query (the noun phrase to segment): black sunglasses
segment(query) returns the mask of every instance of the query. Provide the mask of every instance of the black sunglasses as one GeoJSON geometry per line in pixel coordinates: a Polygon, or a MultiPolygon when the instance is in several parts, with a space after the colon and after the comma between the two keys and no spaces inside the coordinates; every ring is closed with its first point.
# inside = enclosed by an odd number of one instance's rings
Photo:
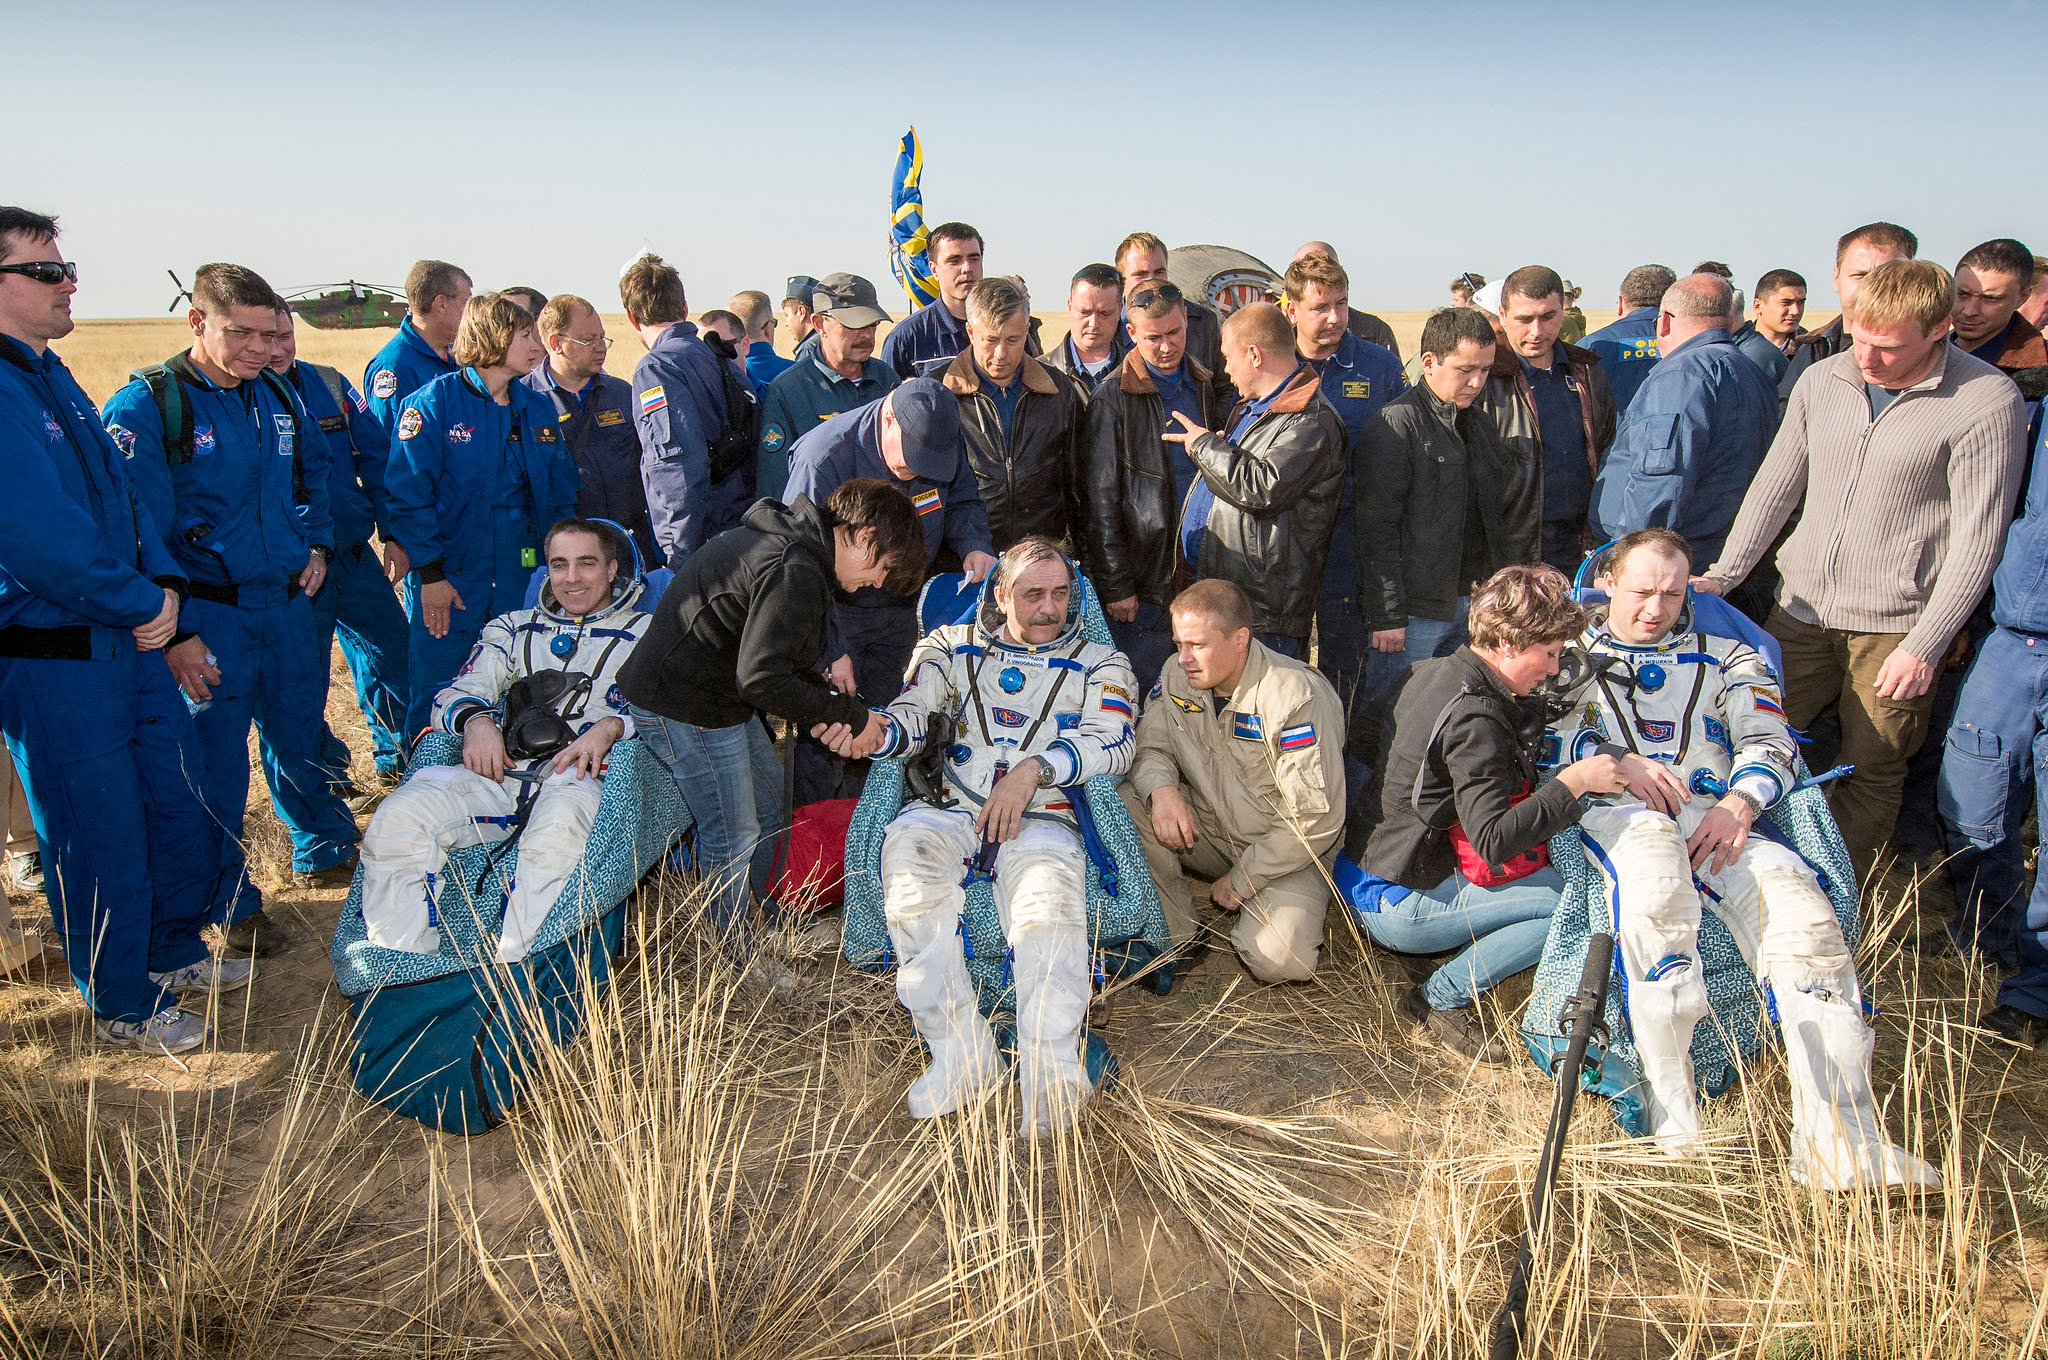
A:
{"type": "Polygon", "coordinates": [[[1163,302],[1169,305],[1183,301],[1184,293],[1175,285],[1169,283],[1145,289],[1131,295],[1128,301],[1128,306],[1140,309],[1150,307],[1156,302],[1163,302]]]}
{"type": "Polygon", "coordinates": [[[67,280],[76,284],[78,275],[76,262],[39,261],[26,263],[0,265],[0,274],[20,274],[45,285],[55,285],[67,280]]]}

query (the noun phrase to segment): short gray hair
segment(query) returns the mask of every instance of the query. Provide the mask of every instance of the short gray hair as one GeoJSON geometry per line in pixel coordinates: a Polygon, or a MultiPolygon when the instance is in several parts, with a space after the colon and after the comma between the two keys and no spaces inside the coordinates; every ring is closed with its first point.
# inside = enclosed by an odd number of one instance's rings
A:
{"type": "Polygon", "coordinates": [[[977,283],[969,294],[966,305],[968,321],[988,330],[998,330],[1021,312],[1028,312],[1028,298],[1021,287],[1011,278],[998,276],[986,278],[977,283]]]}
{"type": "MultiPolygon", "coordinates": [[[[1029,535],[1019,540],[1002,554],[994,576],[994,588],[1007,592],[1013,588],[1016,581],[1028,568],[1046,560],[1057,560],[1068,567],[1070,580],[1072,576],[1072,568],[1058,543],[1043,535],[1029,535]]],[[[979,294],[981,285],[977,285],[975,292],[979,294]]]]}
{"type": "Polygon", "coordinates": [[[1676,281],[1665,290],[1660,303],[1661,309],[1675,317],[1725,319],[1731,315],[1734,289],[1727,280],[1713,274],[1692,274],[1676,281]]]}
{"type": "Polygon", "coordinates": [[[1738,287],[1731,288],[1731,300],[1729,314],[1731,322],[1731,329],[1739,327],[1747,308],[1747,302],[1744,291],[1738,287]]]}

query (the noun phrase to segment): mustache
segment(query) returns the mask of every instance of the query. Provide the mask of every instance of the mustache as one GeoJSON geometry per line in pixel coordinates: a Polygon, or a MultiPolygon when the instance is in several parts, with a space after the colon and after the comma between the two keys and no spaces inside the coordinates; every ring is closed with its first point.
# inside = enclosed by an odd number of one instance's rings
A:
{"type": "Polygon", "coordinates": [[[1032,626],[1056,624],[1063,621],[1063,615],[1047,613],[1032,616],[1027,622],[1032,626]]]}

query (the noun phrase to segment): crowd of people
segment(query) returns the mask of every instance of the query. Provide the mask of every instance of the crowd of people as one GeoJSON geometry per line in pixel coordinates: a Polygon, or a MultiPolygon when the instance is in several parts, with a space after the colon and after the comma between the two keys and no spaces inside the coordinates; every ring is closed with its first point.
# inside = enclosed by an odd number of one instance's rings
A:
{"type": "MultiPolygon", "coordinates": [[[[2048,894],[2026,895],[2022,832],[2048,686],[2048,486],[2036,485],[2048,263],[2001,237],[1942,269],[1901,226],[1872,222],[1837,243],[1839,320],[1805,331],[1806,280],[1772,268],[1746,303],[1725,265],[1629,270],[1612,324],[1586,335],[1576,288],[1545,264],[1458,278],[1405,366],[1386,324],[1355,308],[1335,249],[1310,241],[1286,266],[1283,295],[1222,314],[1171,281],[1164,242],[1137,231],[1069,281],[1066,334],[1045,347],[1022,279],[984,274],[982,234],[956,221],[928,234],[939,298],[894,324],[864,277],[802,275],[693,318],[680,273],[650,252],[621,273],[619,304],[644,351],[627,382],[604,370],[612,339],[594,302],[522,287],[480,292],[455,264],[415,264],[403,323],[357,382],[296,356],[292,311],[256,272],[210,263],[193,278],[189,349],[138,372],[97,413],[57,356],[78,279],[49,216],[0,207],[0,430],[19,501],[0,531],[0,711],[68,968],[106,1041],[169,1054],[205,1041],[203,1013],[178,997],[242,986],[290,937],[266,912],[243,853],[251,726],[299,883],[362,883],[372,942],[433,953],[435,874],[447,849],[522,838],[497,960],[515,966],[589,832],[611,746],[637,738],[673,772],[689,809],[711,927],[748,987],[786,994],[796,981],[760,928],[785,807],[858,794],[870,759],[939,751],[945,798],[907,802],[880,850],[898,993],[933,1057],[908,1099],[918,1117],[945,1114],[1005,1077],[962,958],[962,865],[994,882],[1018,997],[1016,1066],[1029,1130],[1069,1124],[1092,1088],[1079,1055],[1091,970],[1075,789],[1118,776],[1181,959],[1228,948],[1261,983],[1314,978],[1341,851],[1363,870],[1351,903],[1380,947],[1445,958],[1399,1005],[1420,1032],[1475,1061],[1507,1056],[1476,1002],[1536,959],[1563,886],[1543,846],[1573,825],[1613,894],[1622,974],[1659,1143],[1682,1153],[1698,1140],[1688,1035],[1708,1011],[1696,950],[1703,896],[1740,943],[1794,1049],[1795,1169],[1823,1184],[1931,1183],[1933,1171],[1883,1139],[1854,964],[1813,866],[1759,827],[1804,775],[1803,733],[1850,765],[1828,794],[1859,880],[1877,872],[1906,802],[1934,804],[1960,912],[1918,947],[1980,952],[2008,974],[1984,1025],[2017,1044],[2048,1038],[2048,894]],[[369,732],[376,783],[359,787],[325,715],[330,655],[339,640],[369,732]],[[918,588],[943,571],[983,586],[971,621],[923,632],[918,588]],[[403,777],[409,747],[428,729],[460,738],[463,762],[403,777]],[[1775,656],[1700,623],[1710,608],[1743,612],[1775,656]]],[[[49,969],[56,953],[9,929],[7,958],[49,969]]]]}

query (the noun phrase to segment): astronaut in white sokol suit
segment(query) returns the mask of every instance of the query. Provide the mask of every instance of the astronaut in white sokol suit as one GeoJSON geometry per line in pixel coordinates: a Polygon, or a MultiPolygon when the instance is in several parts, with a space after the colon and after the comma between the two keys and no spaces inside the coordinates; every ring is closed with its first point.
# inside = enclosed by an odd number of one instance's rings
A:
{"type": "Polygon", "coordinates": [[[1793,849],[1750,832],[1756,818],[1794,786],[1795,743],[1784,717],[1777,679],[1762,656],[1741,641],[1695,632],[1686,592],[1691,563],[1683,538],[1653,528],[1621,539],[1597,583],[1610,594],[1606,611],[1596,609],[1581,642],[1596,662],[1571,711],[1546,740],[1545,764],[1560,765],[1599,750],[1622,758],[1629,791],[1593,802],[1581,820],[1581,835],[1608,888],[1626,985],[1625,1006],[1645,1076],[1651,1134],[1675,1156],[1695,1149],[1700,1139],[1690,1038],[1710,1007],[1697,950],[1703,898],[1728,927],[1750,969],[1764,982],[1785,1043],[1793,1106],[1791,1171],[1800,1181],[1830,1190],[1889,1185],[1938,1187],[1935,1168],[1886,1140],[1869,1075],[1874,1038],[1862,1012],[1859,981],[1838,920],[1813,870],[1793,849]]]}
{"type": "Polygon", "coordinates": [[[1086,913],[1086,855],[1066,789],[1094,776],[1123,774],[1134,756],[1135,681],[1124,654],[1081,637],[1080,597],[1071,565],[1051,540],[1029,536],[1004,553],[972,623],[941,627],[925,637],[913,652],[904,693],[884,711],[891,727],[882,756],[918,751],[935,715],[951,717],[954,742],[943,756],[946,790],[960,805],[949,810],[914,801],[889,825],[880,854],[887,926],[898,963],[898,994],[932,1053],[932,1063],[908,1092],[907,1107],[919,1119],[948,1113],[994,1086],[1003,1077],[990,1026],[979,1014],[963,951],[964,882],[970,872],[991,873],[1016,989],[1022,1125],[1027,1137],[1070,1126],[1092,1089],[1083,1060],[1082,1027],[1094,980],[1086,913]]]}
{"type": "Polygon", "coordinates": [[[436,696],[432,710],[435,728],[463,737],[463,765],[421,769],[385,799],[365,833],[361,848],[363,912],[370,943],[408,952],[438,953],[437,913],[468,909],[472,886],[437,881],[447,851],[519,836],[517,864],[495,952],[501,964],[520,960],[584,851],[601,797],[603,769],[612,745],[632,733],[633,723],[616,676],[651,619],[639,606],[644,586],[635,573],[619,581],[619,552],[630,551],[610,530],[590,520],[559,521],[544,543],[548,576],[537,608],[512,611],[490,620],[456,678],[436,696]]]}

